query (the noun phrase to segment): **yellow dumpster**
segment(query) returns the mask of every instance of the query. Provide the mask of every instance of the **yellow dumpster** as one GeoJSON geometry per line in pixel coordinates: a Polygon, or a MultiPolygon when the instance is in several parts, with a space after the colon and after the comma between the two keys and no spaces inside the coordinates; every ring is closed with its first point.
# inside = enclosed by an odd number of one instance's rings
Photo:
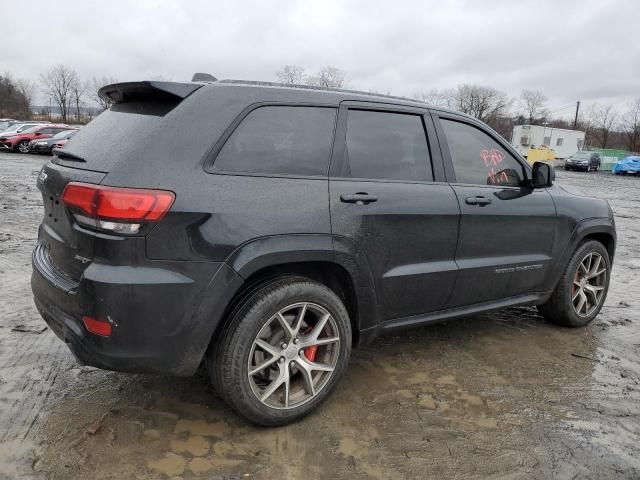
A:
{"type": "Polygon", "coordinates": [[[554,161],[556,157],[554,150],[545,145],[540,146],[535,148],[531,147],[528,149],[527,156],[527,161],[532,164],[537,161],[550,162],[554,161]]]}

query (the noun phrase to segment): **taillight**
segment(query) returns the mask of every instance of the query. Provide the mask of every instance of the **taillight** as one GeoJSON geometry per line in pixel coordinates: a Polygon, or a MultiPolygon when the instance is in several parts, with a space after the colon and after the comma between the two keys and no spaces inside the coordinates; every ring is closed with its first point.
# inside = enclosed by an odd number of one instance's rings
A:
{"type": "Polygon", "coordinates": [[[172,191],[114,187],[89,184],[78,182],[71,182],[65,188],[62,195],[62,202],[71,209],[77,222],[85,226],[126,234],[135,234],[139,232],[142,224],[161,220],[171,207],[175,199],[175,195],[172,191]]]}

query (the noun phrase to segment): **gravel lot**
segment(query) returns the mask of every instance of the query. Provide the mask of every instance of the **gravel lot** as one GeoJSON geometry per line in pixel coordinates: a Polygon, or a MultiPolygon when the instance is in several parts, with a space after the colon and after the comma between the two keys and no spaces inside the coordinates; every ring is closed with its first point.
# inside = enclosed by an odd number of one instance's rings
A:
{"type": "Polygon", "coordinates": [[[34,308],[29,285],[30,259],[43,206],[34,182],[40,168],[49,158],[0,153],[0,479],[29,478],[75,479],[138,478],[431,478],[640,478],[640,178],[619,178],[607,173],[594,174],[558,172],[558,182],[570,184],[609,199],[615,212],[619,238],[610,291],[602,312],[588,328],[577,330],[559,328],[546,323],[530,308],[512,309],[387,336],[354,353],[346,379],[318,412],[296,425],[271,430],[248,426],[221,403],[209,386],[206,377],[178,378],[122,374],[78,366],[65,346],[47,329],[34,308]]]}

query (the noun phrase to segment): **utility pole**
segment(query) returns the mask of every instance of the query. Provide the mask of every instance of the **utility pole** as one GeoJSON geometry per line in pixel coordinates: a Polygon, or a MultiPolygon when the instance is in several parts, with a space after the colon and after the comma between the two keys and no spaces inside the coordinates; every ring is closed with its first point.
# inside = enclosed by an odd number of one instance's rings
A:
{"type": "Polygon", "coordinates": [[[573,124],[573,129],[576,129],[578,117],[580,105],[580,101],[577,101],[575,116],[573,124]]]}

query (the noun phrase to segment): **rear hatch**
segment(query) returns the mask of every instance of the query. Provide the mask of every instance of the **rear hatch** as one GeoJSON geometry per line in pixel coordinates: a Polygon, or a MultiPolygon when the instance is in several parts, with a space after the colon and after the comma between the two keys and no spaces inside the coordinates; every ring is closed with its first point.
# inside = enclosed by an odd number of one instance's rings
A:
{"type": "Polygon", "coordinates": [[[44,218],[40,227],[39,242],[34,255],[35,265],[53,281],[66,290],[72,290],[94,258],[96,238],[109,239],[103,232],[93,231],[78,224],[61,199],[66,186],[71,182],[98,184],[121,162],[135,161],[134,145],[161,126],[165,116],[187,96],[202,85],[196,84],[184,84],[165,82],[136,82],[110,85],[102,88],[100,94],[115,102],[110,109],[104,112],[73,136],[62,150],[54,150],[55,155],[50,163],[44,166],[37,180],[37,185],[43,196],[44,218]]]}

